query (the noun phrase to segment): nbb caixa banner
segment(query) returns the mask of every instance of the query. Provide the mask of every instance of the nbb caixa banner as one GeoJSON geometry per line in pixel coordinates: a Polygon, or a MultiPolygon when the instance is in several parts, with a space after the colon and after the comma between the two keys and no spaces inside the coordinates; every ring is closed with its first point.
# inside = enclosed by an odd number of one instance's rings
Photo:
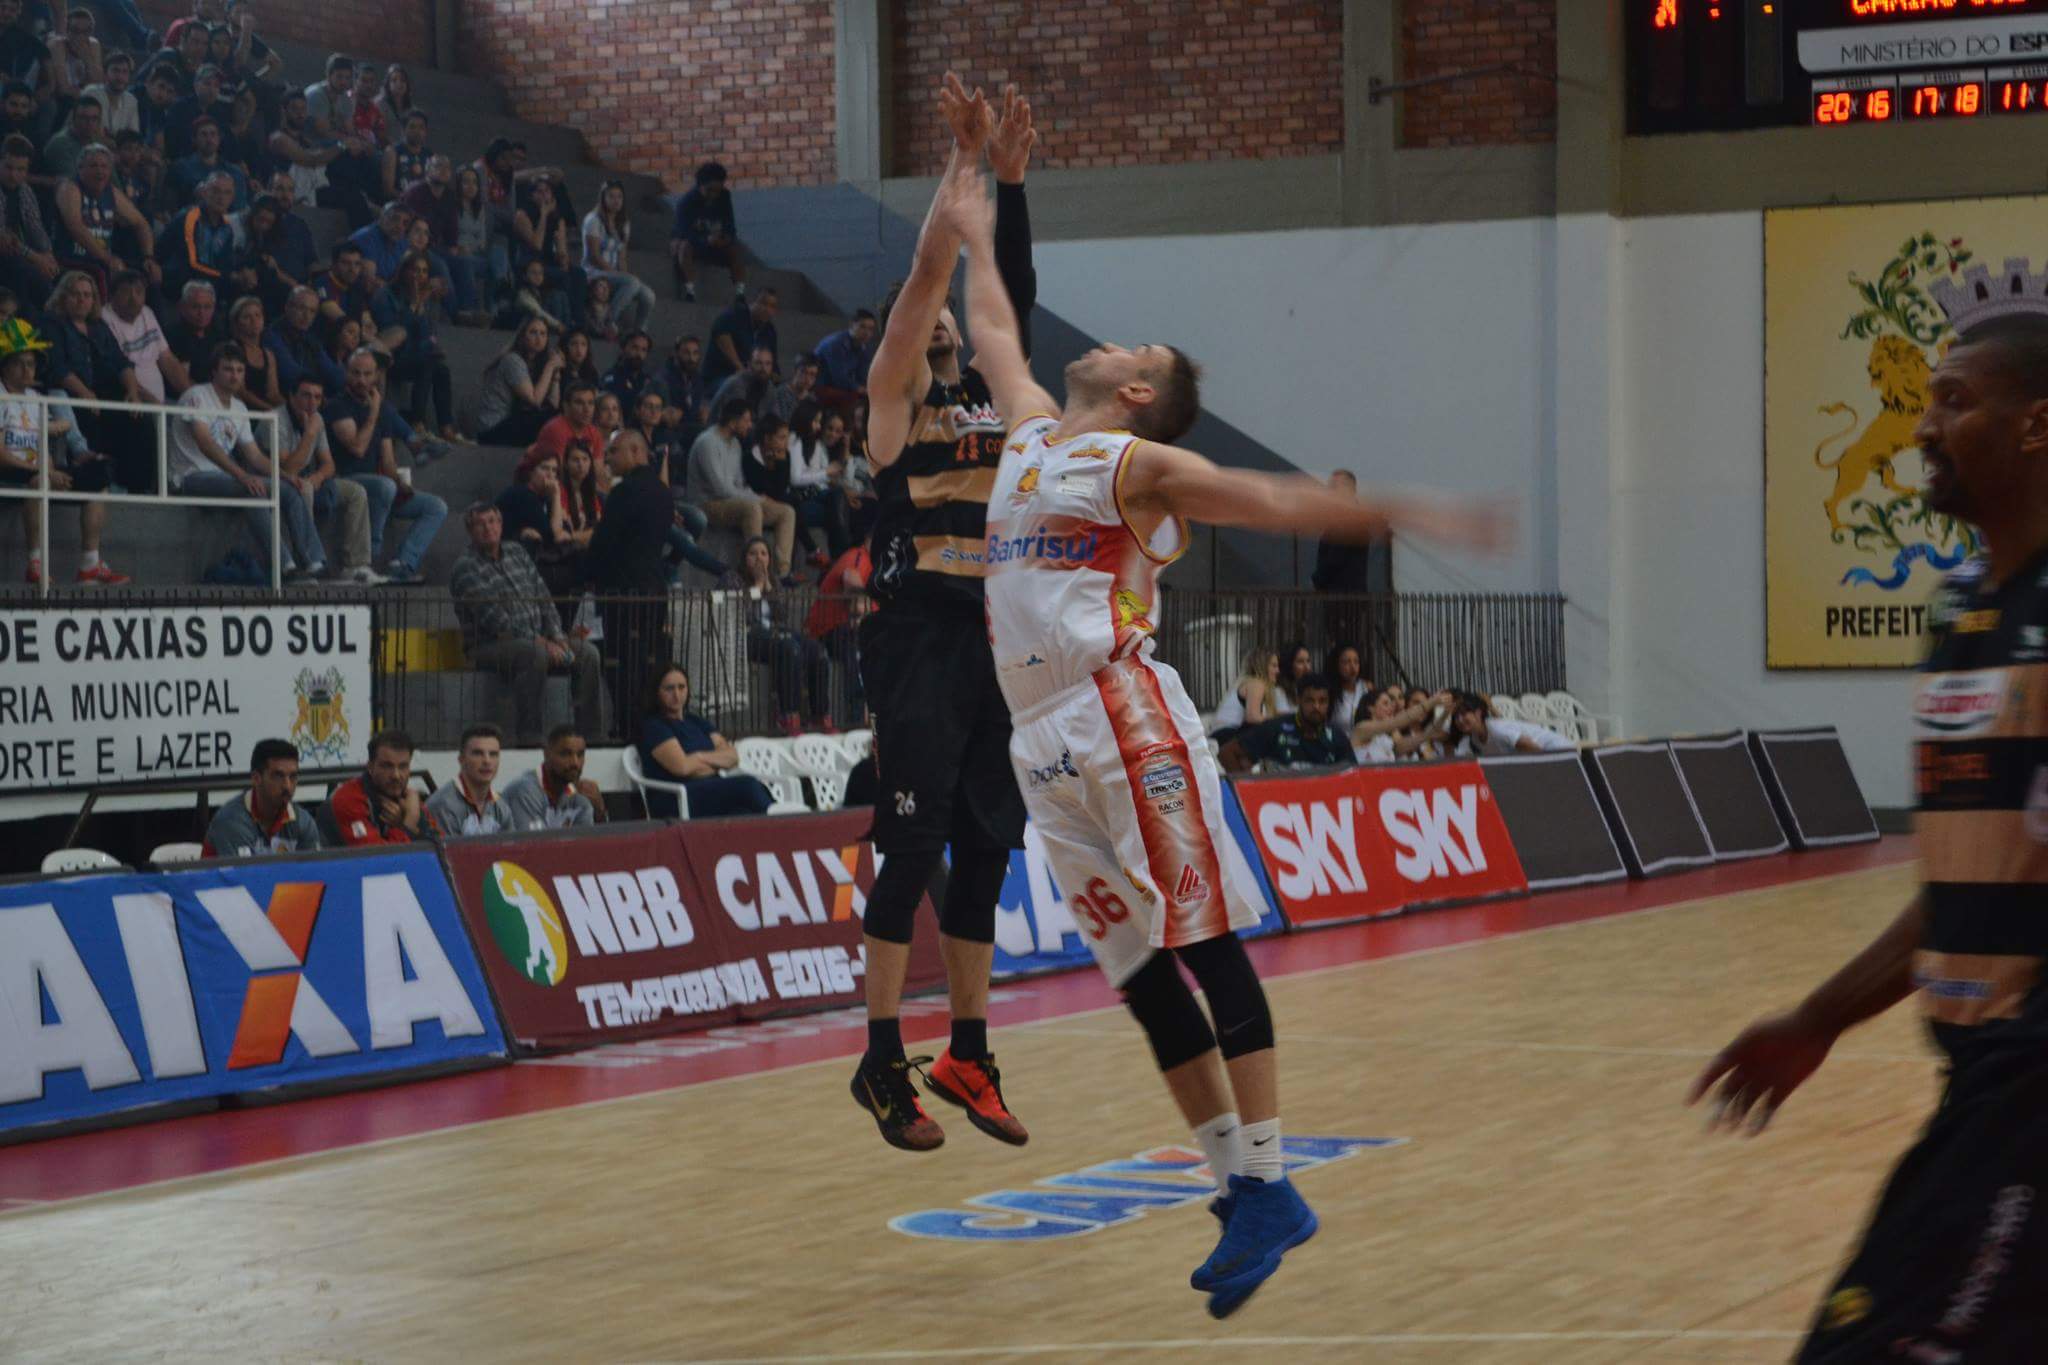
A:
{"type": "Polygon", "coordinates": [[[115,874],[0,887],[0,1131],[88,1119],[158,1104],[205,1100],[241,1092],[499,1057],[506,1051],[484,981],[433,853],[411,851],[371,856],[231,864],[160,875],[115,874]]]}
{"type": "Polygon", "coordinates": [[[75,788],[154,779],[244,773],[252,744],[265,737],[289,738],[307,766],[333,766],[357,754],[371,727],[371,614],[367,605],[116,609],[85,611],[0,611],[0,791],[75,788]]]}
{"type": "MultiPolygon", "coordinates": [[[[449,870],[515,1043],[537,1049],[623,1040],[800,1010],[857,1003],[863,991],[862,917],[876,869],[872,848],[860,841],[870,821],[867,811],[772,819],[699,821],[537,838],[456,840],[444,849],[449,870]]],[[[916,991],[944,980],[930,912],[913,944],[908,986],[916,991]]]]}
{"type": "Polygon", "coordinates": [[[1235,783],[1247,821],[1290,925],[1334,922],[1390,913],[1428,903],[1527,893],[1527,881],[1487,781],[1477,762],[1361,767],[1323,776],[1258,778],[1235,783]]]}

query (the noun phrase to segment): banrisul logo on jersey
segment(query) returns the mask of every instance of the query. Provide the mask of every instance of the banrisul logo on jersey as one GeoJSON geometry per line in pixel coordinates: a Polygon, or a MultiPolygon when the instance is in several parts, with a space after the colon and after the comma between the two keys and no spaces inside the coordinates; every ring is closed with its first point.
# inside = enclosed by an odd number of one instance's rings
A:
{"type": "Polygon", "coordinates": [[[1914,711],[1917,728],[1937,739],[1968,738],[1983,735],[1994,727],[2003,707],[2006,690],[2006,671],[1999,668],[1930,675],[1921,685],[1916,694],[1914,711]]]}
{"type": "Polygon", "coordinates": [[[224,864],[168,874],[120,874],[0,887],[0,1130],[90,1119],[130,1110],[419,1067],[500,1058],[505,1049],[482,975],[439,867],[429,851],[409,851],[361,857],[224,864]]]}
{"type": "MultiPolygon", "coordinates": [[[[1001,1243],[1078,1237],[1215,1196],[1216,1184],[1200,1151],[1171,1145],[1038,1179],[1031,1188],[997,1190],[963,1199],[964,1208],[928,1209],[891,1218],[889,1227],[908,1236],[960,1242],[1001,1243]]],[[[1407,1138],[1282,1136],[1283,1162],[1291,1179],[1364,1152],[1381,1151],[1407,1143],[1407,1138]]]]}

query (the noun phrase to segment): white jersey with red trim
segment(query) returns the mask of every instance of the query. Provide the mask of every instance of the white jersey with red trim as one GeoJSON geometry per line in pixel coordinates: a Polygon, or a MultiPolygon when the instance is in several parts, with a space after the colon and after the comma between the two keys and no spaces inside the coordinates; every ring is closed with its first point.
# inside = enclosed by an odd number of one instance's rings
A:
{"type": "Polygon", "coordinates": [[[1170,517],[1143,540],[1124,513],[1120,492],[1131,454],[1141,439],[1128,432],[1087,432],[1055,440],[1058,418],[1038,415],[1016,425],[1007,439],[988,504],[985,562],[986,605],[1001,689],[1014,713],[1084,683],[1110,663],[1151,651],[1158,573],[1186,549],[1186,524],[1170,517]]]}

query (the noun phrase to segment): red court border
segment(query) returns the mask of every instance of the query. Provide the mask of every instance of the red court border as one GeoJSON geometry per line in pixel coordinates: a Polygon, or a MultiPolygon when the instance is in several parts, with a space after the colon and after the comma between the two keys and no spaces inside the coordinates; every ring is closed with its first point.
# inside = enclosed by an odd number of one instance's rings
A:
{"type": "MultiPolygon", "coordinates": [[[[519,1064],[376,1090],[177,1118],[0,1148],[0,1213],[543,1111],[686,1087],[859,1054],[865,1031],[847,1026],[842,1010],[838,1025],[781,1037],[774,1023],[719,1030],[726,1039],[757,1033],[760,1040],[691,1056],[642,1056],[622,1067],[519,1064]]],[[[1894,836],[1876,843],[1733,863],[1650,881],[1609,884],[1455,909],[1443,909],[1257,941],[1250,950],[1267,979],[1401,956],[1905,862],[1916,856],[1911,838],[1894,836]]],[[[1077,1014],[1119,1003],[1099,973],[1086,969],[1014,983],[990,1010],[996,1028],[1077,1014]]],[[[947,1033],[943,1009],[903,1019],[907,1042],[937,1041],[947,1033]]],[[[821,1103],[843,1108],[842,1088],[821,1089],[821,1103]]]]}

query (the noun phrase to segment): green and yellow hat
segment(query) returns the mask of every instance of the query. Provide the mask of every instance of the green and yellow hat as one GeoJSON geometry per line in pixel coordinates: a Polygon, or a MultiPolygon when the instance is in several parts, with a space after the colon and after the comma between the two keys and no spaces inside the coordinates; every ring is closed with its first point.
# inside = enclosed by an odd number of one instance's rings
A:
{"type": "Polygon", "coordinates": [[[17,316],[0,323],[0,361],[17,354],[43,351],[50,348],[50,343],[40,337],[32,326],[17,316]]]}

